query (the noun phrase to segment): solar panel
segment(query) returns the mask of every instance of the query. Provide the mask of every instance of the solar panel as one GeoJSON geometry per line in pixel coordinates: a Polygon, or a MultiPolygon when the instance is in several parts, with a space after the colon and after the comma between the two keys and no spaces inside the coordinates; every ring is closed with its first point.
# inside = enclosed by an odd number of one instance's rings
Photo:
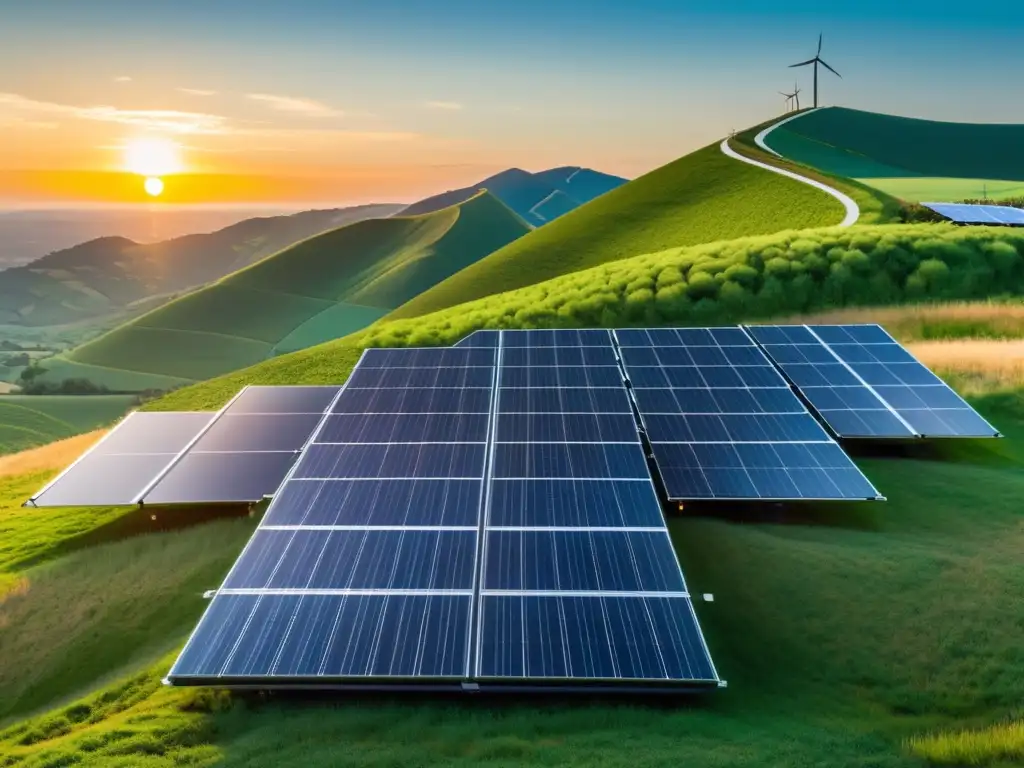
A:
{"type": "Polygon", "coordinates": [[[1024,210],[1008,206],[946,203],[922,203],[922,205],[957,223],[974,224],[997,224],[1024,225],[1024,210]]]}
{"type": "Polygon", "coordinates": [[[265,517],[217,593],[168,677],[173,684],[242,684],[250,682],[307,685],[446,681],[455,684],[470,673],[469,639],[476,571],[496,350],[486,348],[367,350],[267,511],[265,517]]]}
{"type": "Polygon", "coordinates": [[[340,390],[339,386],[248,386],[232,400],[174,463],[150,484],[140,498],[141,503],[151,505],[255,502],[274,494],[340,390]]]}
{"type": "Polygon", "coordinates": [[[485,684],[526,685],[555,681],[572,684],[625,683],[677,685],[715,684],[718,680],[689,599],[687,589],[666,528],[609,332],[605,330],[501,331],[495,429],[487,494],[476,632],[475,678],[485,684]]]}
{"type": "Polygon", "coordinates": [[[31,498],[26,504],[39,507],[129,505],[136,503],[138,496],[150,482],[168,467],[200,432],[213,420],[215,414],[199,412],[166,413],[132,412],[75,462],[31,498]]]}
{"type": "Polygon", "coordinates": [[[858,325],[750,326],[748,330],[836,435],[852,438],[951,437],[997,437],[999,433],[947,385],[924,366],[877,324],[858,325]]]}
{"type": "Polygon", "coordinates": [[[877,490],[807,410],[763,352],[740,327],[721,328],[629,329],[614,332],[633,396],[669,498],[681,500],[718,499],[798,500],[803,499],[880,499],[877,490]]]}

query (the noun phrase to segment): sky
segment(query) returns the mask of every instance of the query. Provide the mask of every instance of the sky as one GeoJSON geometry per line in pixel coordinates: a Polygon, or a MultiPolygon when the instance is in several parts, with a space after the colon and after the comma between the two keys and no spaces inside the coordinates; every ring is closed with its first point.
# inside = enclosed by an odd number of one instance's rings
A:
{"type": "Polygon", "coordinates": [[[632,178],[783,111],[782,91],[798,83],[809,98],[812,73],[787,66],[814,56],[818,33],[824,34],[823,58],[843,76],[822,75],[821,103],[938,120],[1024,123],[1024,100],[1013,96],[1007,79],[1024,70],[1024,14],[1007,0],[940,5],[922,0],[778,0],[685,0],[341,0],[128,2],[124,0],[0,0],[0,207],[67,201],[87,204],[146,201],[141,176],[126,171],[126,151],[148,141],[173,147],[177,155],[176,173],[161,173],[165,203],[328,203],[405,202],[473,182],[512,166],[533,170],[576,164],[632,178]]]}

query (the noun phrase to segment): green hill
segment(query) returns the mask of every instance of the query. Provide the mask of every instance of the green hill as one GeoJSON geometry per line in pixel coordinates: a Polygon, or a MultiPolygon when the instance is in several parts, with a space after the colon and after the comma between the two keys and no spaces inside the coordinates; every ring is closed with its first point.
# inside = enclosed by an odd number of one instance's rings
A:
{"type": "Polygon", "coordinates": [[[536,230],[441,283],[396,310],[389,317],[413,317],[488,295],[521,287],[611,261],[670,248],[783,230],[838,224],[845,212],[837,200],[807,185],[724,156],[716,143],[668,164],[622,186],[536,230]]]}
{"type": "Polygon", "coordinates": [[[104,237],[49,254],[27,265],[4,270],[0,279],[0,323],[36,327],[68,324],[120,314],[134,302],[186,290],[216,280],[296,242],[332,228],[368,218],[389,215],[400,208],[393,205],[371,205],[342,209],[308,211],[292,215],[248,219],[212,233],[188,235],[144,246],[122,237],[104,237]]]}
{"type": "Polygon", "coordinates": [[[837,107],[830,107],[807,113],[772,131],[764,141],[769,147],[787,158],[832,174],[860,180],[906,199],[932,199],[947,200],[981,196],[983,188],[994,197],[1008,197],[1021,192],[1024,180],[1024,125],[956,123],[934,121],[880,114],[837,107]]]}
{"type": "Polygon", "coordinates": [[[13,453],[99,428],[115,421],[131,408],[136,401],[132,395],[72,396],[48,395],[28,396],[4,395],[0,397],[0,454],[13,453]]]}
{"type": "Polygon", "coordinates": [[[529,231],[527,225],[491,194],[483,192],[467,202],[426,215],[367,220],[311,238],[202,289],[167,304],[61,356],[45,360],[43,382],[82,377],[114,389],[164,388],[237,370],[282,353],[301,349],[357,331],[426,289],[529,231]]]}

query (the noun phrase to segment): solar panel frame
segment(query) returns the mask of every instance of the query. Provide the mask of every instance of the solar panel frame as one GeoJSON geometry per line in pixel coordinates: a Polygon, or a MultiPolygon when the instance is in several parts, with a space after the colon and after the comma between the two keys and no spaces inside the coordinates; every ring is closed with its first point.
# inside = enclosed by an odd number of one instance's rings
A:
{"type": "Polygon", "coordinates": [[[783,501],[882,500],[882,496],[792,391],[790,385],[752,337],[740,326],[699,328],[628,329],[614,331],[624,369],[630,380],[630,391],[668,498],[681,501],[783,501]],[[789,401],[782,412],[765,412],[762,406],[734,404],[743,398],[723,395],[727,389],[743,390],[750,396],[748,402],[758,404],[757,391],[778,390],[780,397],[762,398],[764,403],[781,403],[782,391],[789,401]],[[649,409],[648,391],[665,391],[656,398],[665,408],[670,393],[678,407],[660,414],[649,409]],[[676,395],[690,387],[704,389],[706,396],[698,406],[690,406],[676,395]],[[662,382],[644,373],[652,360],[656,360],[662,382]],[[730,347],[756,351],[756,365],[751,351],[732,356],[723,350],[730,347]],[[707,401],[715,402],[720,410],[703,414],[693,408],[707,408],[707,401]],[[725,412],[725,399],[734,400],[733,412],[725,412]],[[774,438],[783,427],[790,433],[781,440],[774,438]]]}

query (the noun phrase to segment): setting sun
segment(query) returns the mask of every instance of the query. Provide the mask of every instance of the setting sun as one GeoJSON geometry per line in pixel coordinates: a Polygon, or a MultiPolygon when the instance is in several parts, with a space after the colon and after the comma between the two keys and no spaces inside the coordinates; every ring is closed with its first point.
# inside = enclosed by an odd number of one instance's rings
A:
{"type": "MultiPolygon", "coordinates": [[[[157,177],[181,172],[182,166],[180,155],[180,147],[174,142],[166,139],[154,138],[141,138],[129,141],[124,147],[124,166],[127,171],[147,177],[157,177]]],[[[148,180],[145,188],[151,194],[159,194],[159,192],[151,192],[148,180]]]]}
{"type": "Polygon", "coordinates": [[[154,177],[147,177],[144,183],[144,188],[148,195],[155,197],[160,195],[164,188],[164,183],[160,178],[154,177]]]}

